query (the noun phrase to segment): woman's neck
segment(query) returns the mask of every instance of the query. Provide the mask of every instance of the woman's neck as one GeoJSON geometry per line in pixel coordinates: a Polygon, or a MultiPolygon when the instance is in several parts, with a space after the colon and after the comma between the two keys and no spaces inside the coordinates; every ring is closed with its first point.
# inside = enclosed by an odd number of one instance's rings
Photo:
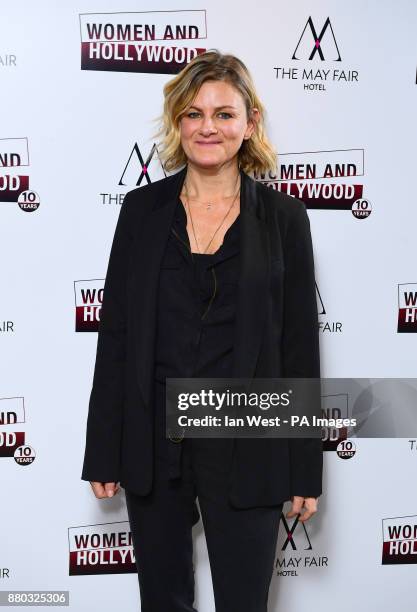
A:
{"type": "Polygon", "coordinates": [[[184,188],[188,189],[187,190],[189,197],[201,200],[221,200],[222,198],[234,196],[239,185],[239,180],[240,172],[237,164],[212,168],[201,168],[189,163],[188,162],[184,188]]]}

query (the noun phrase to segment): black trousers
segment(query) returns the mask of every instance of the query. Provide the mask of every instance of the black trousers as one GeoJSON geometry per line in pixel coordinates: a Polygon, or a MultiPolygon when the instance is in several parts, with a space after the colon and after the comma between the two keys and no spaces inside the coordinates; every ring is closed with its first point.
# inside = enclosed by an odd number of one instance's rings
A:
{"type": "Polygon", "coordinates": [[[198,499],[206,540],[212,578],[216,612],[267,612],[268,593],[272,576],[277,538],[282,505],[241,509],[232,507],[227,499],[229,473],[225,468],[230,463],[231,439],[184,439],[178,443],[165,438],[164,403],[164,390],[161,385],[157,390],[155,406],[155,459],[154,484],[151,493],[146,496],[139,496],[126,490],[126,501],[138,574],[141,602],[141,612],[196,612],[194,605],[194,577],[192,527],[201,519],[196,503],[198,499]]]}

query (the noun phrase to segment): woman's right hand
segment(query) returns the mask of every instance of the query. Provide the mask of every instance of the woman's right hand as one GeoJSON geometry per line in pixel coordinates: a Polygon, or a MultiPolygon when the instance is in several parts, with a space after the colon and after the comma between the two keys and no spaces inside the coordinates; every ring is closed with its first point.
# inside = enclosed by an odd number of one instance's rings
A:
{"type": "Polygon", "coordinates": [[[106,483],[102,482],[90,481],[91,486],[93,490],[95,496],[100,499],[102,498],[113,497],[118,492],[120,488],[119,483],[113,482],[108,482],[106,483]]]}

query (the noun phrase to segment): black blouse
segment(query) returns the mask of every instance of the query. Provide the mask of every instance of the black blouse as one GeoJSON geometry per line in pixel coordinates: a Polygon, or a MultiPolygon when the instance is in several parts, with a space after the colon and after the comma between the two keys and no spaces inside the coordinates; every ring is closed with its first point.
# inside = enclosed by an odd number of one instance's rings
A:
{"type": "Polygon", "coordinates": [[[192,253],[186,227],[187,219],[186,212],[179,197],[160,272],[159,291],[157,321],[158,319],[155,359],[155,380],[165,384],[165,377],[227,377],[232,376],[233,338],[238,277],[239,229],[240,215],[227,230],[222,244],[214,254],[192,253]]]}
{"type": "MultiPolygon", "coordinates": [[[[154,435],[155,444],[154,453],[168,461],[168,478],[178,478],[181,474],[181,453],[183,444],[165,437],[165,377],[232,377],[233,337],[238,277],[238,259],[240,239],[240,215],[225,233],[223,243],[214,254],[192,253],[186,227],[187,215],[179,197],[160,270],[154,371],[155,387],[155,401],[154,410],[155,424],[154,435]]],[[[227,440],[219,439],[207,440],[210,451],[219,454],[223,448],[228,449],[227,440]]]]}

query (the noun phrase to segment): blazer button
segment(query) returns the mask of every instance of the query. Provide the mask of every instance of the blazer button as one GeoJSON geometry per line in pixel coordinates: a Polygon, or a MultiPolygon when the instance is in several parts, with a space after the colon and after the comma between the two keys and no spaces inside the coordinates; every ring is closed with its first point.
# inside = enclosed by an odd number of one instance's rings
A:
{"type": "Polygon", "coordinates": [[[184,428],[182,431],[182,435],[178,437],[172,437],[169,433],[168,438],[173,442],[178,443],[182,441],[184,437],[184,428]]]}

